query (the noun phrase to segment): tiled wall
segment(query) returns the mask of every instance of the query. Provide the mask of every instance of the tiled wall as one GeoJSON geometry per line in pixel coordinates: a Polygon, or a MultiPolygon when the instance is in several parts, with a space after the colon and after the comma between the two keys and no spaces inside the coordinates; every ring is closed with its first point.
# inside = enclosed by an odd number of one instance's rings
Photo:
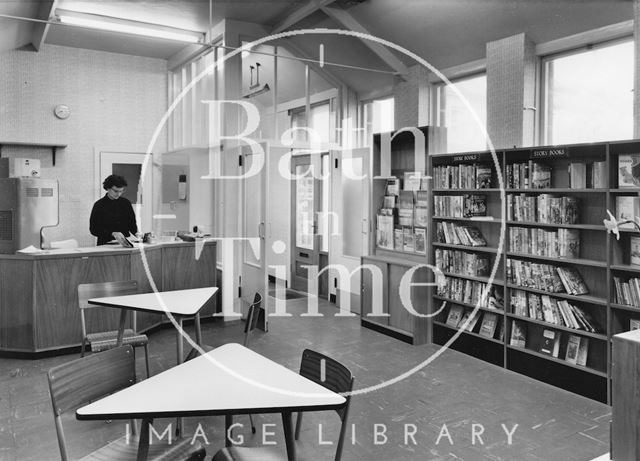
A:
{"type": "MultiPolygon", "coordinates": [[[[43,142],[58,142],[69,146],[57,153],[56,167],[52,167],[50,150],[4,147],[2,156],[40,158],[42,165],[42,178],[58,178],[60,186],[60,226],[46,231],[46,237],[52,240],[76,238],[82,247],[94,245],[96,240],[89,234],[88,221],[96,190],[103,178],[94,177],[94,150],[108,150],[116,152],[145,152],[158,122],[167,107],[167,69],[165,60],[146,58],[81,49],[46,45],[39,51],[11,51],[0,53],[0,141],[43,142]],[[56,104],[67,104],[71,109],[71,116],[65,120],[58,120],[52,112],[56,104]]],[[[163,130],[153,151],[162,152],[166,150],[166,136],[163,130]]]]}
{"type": "Polygon", "coordinates": [[[487,76],[487,130],[495,148],[507,148],[524,146],[533,144],[533,131],[535,119],[530,108],[534,106],[535,88],[535,47],[523,33],[488,43],[486,56],[487,76]]]}

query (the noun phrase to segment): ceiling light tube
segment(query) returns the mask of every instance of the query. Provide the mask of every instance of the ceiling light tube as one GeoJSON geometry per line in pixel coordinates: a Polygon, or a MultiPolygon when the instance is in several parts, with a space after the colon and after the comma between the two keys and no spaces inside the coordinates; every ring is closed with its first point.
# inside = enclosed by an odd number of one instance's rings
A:
{"type": "Polygon", "coordinates": [[[141,36],[191,43],[200,43],[203,39],[203,34],[170,27],[128,20],[97,15],[66,11],[58,9],[56,11],[59,22],[66,24],[100,30],[130,34],[141,36]]]}

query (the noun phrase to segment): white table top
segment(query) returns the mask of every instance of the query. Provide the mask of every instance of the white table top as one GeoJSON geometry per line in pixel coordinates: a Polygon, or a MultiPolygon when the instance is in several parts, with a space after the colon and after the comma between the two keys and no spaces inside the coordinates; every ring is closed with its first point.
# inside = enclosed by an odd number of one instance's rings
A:
{"type": "Polygon", "coordinates": [[[217,348],[207,354],[177,366],[77,410],[76,417],[81,420],[102,419],[153,418],[181,416],[195,416],[252,413],[277,413],[285,411],[336,409],[346,401],[344,397],[325,388],[263,356],[239,344],[231,343],[217,348]]]}
{"type": "Polygon", "coordinates": [[[138,294],[110,297],[93,298],[88,300],[89,303],[102,306],[160,313],[170,312],[175,315],[192,316],[198,313],[207,301],[218,291],[218,287],[207,287],[203,288],[189,289],[138,294]]]}

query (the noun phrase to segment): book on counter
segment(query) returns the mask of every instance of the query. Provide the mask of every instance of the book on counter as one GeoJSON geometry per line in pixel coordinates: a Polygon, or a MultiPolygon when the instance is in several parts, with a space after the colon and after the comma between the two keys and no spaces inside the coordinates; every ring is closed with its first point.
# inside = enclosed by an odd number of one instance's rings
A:
{"type": "Polygon", "coordinates": [[[447,318],[446,324],[453,327],[457,327],[463,315],[464,308],[461,306],[455,305],[450,308],[447,318]]]}
{"type": "Polygon", "coordinates": [[[618,188],[635,188],[640,187],[640,154],[636,153],[631,154],[622,154],[618,156],[618,188]]]}
{"type": "Polygon", "coordinates": [[[521,321],[513,320],[511,329],[510,344],[511,346],[520,347],[526,347],[526,324],[521,321]]]}
{"type": "Polygon", "coordinates": [[[494,337],[498,321],[498,315],[494,313],[488,312],[484,312],[479,332],[480,335],[490,338],[494,337]]]}
{"type": "Polygon", "coordinates": [[[550,355],[554,357],[558,357],[560,341],[560,333],[557,331],[549,329],[544,329],[542,333],[542,340],[540,344],[539,352],[543,354],[550,355]]]}
{"type": "Polygon", "coordinates": [[[426,255],[426,229],[417,227],[414,230],[414,248],[416,253],[426,255]]]}

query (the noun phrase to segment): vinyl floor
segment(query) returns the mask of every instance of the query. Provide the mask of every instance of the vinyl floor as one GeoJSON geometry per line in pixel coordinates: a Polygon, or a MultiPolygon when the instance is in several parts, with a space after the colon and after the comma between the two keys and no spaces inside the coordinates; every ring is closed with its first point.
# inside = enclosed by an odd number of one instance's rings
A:
{"type": "MultiPolygon", "coordinates": [[[[452,350],[441,351],[434,345],[413,346],[361,327],[358,317],[336,317],[337,310],[329,303],[320,300],[321,317],[304,317],[307,298],[286,300],[290,317],[270,318],[268,333],[256,330],[249,345],[256,351],[294,370],[298,370],[301,352],[308,347],[327,354],[347,365],[355,375],[358,394],[353,397],[342,460],[462,460],[589,461],[609,452],[610,407],[494,366],[452,350]]],[[[36,360],[0,359],[0,461],[60,460],[45,373],[50,367],[75,359],[75,354],[36,360]]],[[[333,460],[338,423],[335,412],[306,413],[297,447],[299,461],[333,460]]],[[[78,458],[124,433],[123,424],[118,422],[78,422],[71,416],[64,421],[67,438],[74,457],[78,458]]],[[[252,435],[247,416],[238,417],[237,422],[243,425],[233,435],[248,445],[274,444],[286,460],[280,419],[272,415],[254,415],[258,433],[252,435]]],[[[186,434],[198,434],[195,438],[206,446],[210,456],[223,445],[223,417],[185,419],[186,434]]],[[[171,329],[165,328],[150,334],[151,369],[153,375],[175,364],[175,335],[171,329]]],[[[243,322],[209,322],[203,325],[204,342],[217,345],[232,341],[243,342],[243,322]]],[[[155,425],[159,434],[175,420],[156,420],[155,425]]],[[[143,355],[140,351],[137,364],[139,376],[144,376],[143,355]]]]}

